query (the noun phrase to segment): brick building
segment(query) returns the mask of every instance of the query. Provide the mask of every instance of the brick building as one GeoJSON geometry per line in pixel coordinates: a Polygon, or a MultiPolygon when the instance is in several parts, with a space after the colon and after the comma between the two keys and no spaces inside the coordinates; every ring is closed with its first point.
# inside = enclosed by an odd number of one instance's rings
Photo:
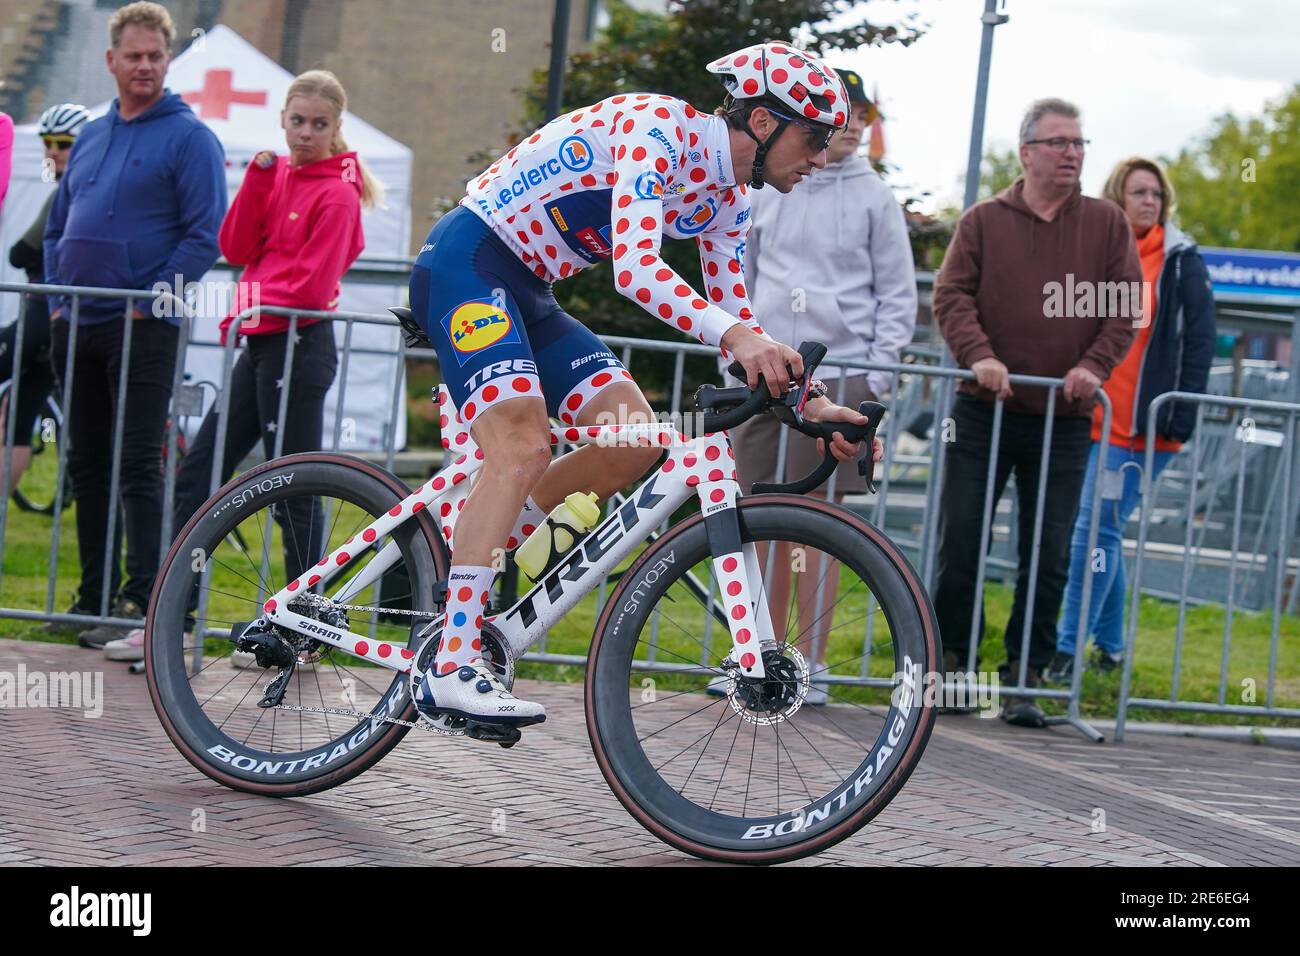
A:
{"type": "MultiPolygon", "coordinates": [[[[549,62],[554,0],[165,0],[179,30],[174,52],[179,53],[203,30],[224,23],[293,73],[320,67],[337,73],[348,91],[351,110],[413,149],[415,156],[412,183],[412,250],[422,241],[442,203],[462,196],[465,181],[480,169],[471,155],[503,150],[522,116],[521,96],[536,70],[545,70],[549,62]]],[[[116,95],[103,61],[108,18],[123,0],[0,0],[0,107],[18,122],[32,121],[48,103],[68,100],[94,104],[116,95]]],[[[573,0],[568,48],[578,50],[592,35],[600,0],[573,0]]]]}

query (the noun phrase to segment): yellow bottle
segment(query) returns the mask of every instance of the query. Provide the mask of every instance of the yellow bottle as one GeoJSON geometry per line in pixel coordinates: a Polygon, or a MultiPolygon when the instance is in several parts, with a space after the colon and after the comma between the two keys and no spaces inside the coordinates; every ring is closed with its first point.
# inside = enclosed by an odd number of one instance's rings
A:
{"type": "Polygon", "coordinates": [[[582,536],[596,526],[600,518],[600,509],[596,493],[574,493],[567,496],[517,550],[514,557],[516,564],[529,579],[535,582],[578,542],[582,536]]]}

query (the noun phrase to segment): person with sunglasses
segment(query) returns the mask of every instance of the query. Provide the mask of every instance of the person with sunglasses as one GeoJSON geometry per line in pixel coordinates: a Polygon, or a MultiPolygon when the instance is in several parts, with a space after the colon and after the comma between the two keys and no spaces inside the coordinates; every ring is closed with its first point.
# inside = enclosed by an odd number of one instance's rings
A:
{"type": "MultiPolygon", "coordinates": [[[[1141,286],[1142,272],[1131,228],[1121,209],[1110,201],[1082,196],[1080,181],[1086,146],[1077,106],[1055,97],[1034,101],[1021,122],[1019,156],[1025,175],[990,199],[973,205],[961,216],[934,284],[934,319],[958,365],[974,372],[975,381],[962,381],[953,405],[937,522],[938,549],[934,598],[947,672],[963,672],[976,662],[984,625],[983,597],[978,588],[985,492],[991,478],[994,507],[1014,470],[1018,503],[1018,565],[1013,605],[1004,636],[1007,659],[1001,670],[1002,683],[1018,684],[1023,659],[1026,687],[1037,687],[1056,650],[1056,622],[1068,578],[1071,539],[1090,450],[1095,394],[1132,346],[1140,305],[1130,293],[1141,286]],[[1012,373],[1064,380],[1059,388],[1009,384],[1012,373]],[[1044,488],[1041,534],[1035,528],[1040,478],[1044,488]],[[1063,305],[1060,290],[1067,285],[1081,292],[1063,305]]],[[[1005,693],[1001,718],[1016,726],[1043,728],[1047,719],[1032,697],[1005,693]]]]}
{"type": "MultiPolygon", "coordinates": [[[[0,412],[0,436],[6,435],[8,407],[15,407],[17,416],[9,488],[16,487],[31,461],[32,426],[55,383],[55,373],[50,360],[50,326],[48,302],[44,294],[23,294],[20,319],[23,323],[23,355],[18,360],[21,370],[18,399],[7,398],[0,412]]],[[[37,132],[44,145],[43,168],[46,180],[56,182],[62,177],[79,131],[90,117],[82,105],[65,103],[49,107],[40,116],[37,132]]],[[[24,270],[30,283],[44,282],[43,232],[56,193],[52,189],[31,225],[9,250],[9,262],[15,268],[24,270]]],[[[13,378],[18,321],[0,330],[0,383],[13,378]]],[[[59,633],[69,630],[68,625],[52,625],[48,628],[59,633]]]]}
{"type": "MultiPolygon", "coordinates": [[[[609,260],[615,287],[637,305],[696,341],[715,346],[743,367],[752,388],[762,375],[774,396],[804,370],[798,351],[764,334],[748,298],[743,273],[750,190],[770,186],[784,194],[825,163],[829,138],[848,124],[847,95],[839,78],[816,58],[781,42],[744,48],[707,65],[727,90],[721,109],[711,115],[669,95],[622,93],[555,118],[470,180],[460,205],[437,222],[416,259],[410,281],[410,309],[438,353],[441,374],[485,461],[455,528],[444,627],[436,657],[420,677],[415,701],[424,716],[452,715],[487,724],[529,725],[546,719],[541,704],[512,698],[482,659],[480,631],[498,551],[515,547],[568,493],[593,492],[603,500],[637,479],[659,458],[659,448],[586,446],[551,462],[548,415],[573,425],[654,420],[648,402],[628,371],[598,337],[556,303],[551,284],[609,260]],[[663,239],[694,239],[699,247],[705,288],[701,295],[659,255],[663,239]]],[[[815,420],[866,423],[866,417],[828,401],[822,393],[806,405],[804,415],[815,420]]],[[[834,457],[850,461],[860,450],[839,436],[831,442],[834,457]]]]}

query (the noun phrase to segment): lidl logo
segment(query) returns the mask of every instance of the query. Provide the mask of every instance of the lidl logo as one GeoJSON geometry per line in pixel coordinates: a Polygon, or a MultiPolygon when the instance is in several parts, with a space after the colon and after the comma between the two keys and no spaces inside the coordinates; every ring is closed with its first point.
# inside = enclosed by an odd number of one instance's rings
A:
{"type": "Polygon", "coordinates": [[[634,189],[637,196],[642,199],[655,200],[663,200],[665,190],[665,181],[662,175],[652,170],[641,174],[637,178],[634,189]]]}
{"type": "Polygon", "coordinates": [[[594,160],[593,154],[587,142],[579,136],[571,136],[562,141],[559,151],[560,159],[564,166],[568,169],[575,172],[581,172],[591,167],[594,160]]]}
{"type": "Polygon", "coordinates": [[[459,363],[463,365],[473,355],[493,346],[510,342],[516,343],[521,340],[508,313],[502,309],[491,299],[465,301],[443,317],[442,324],[454,348],[459,363]]]}
{"type": "Polygon", "coordinates": [[[687,235],[694,235],[703,231],[716,218],[717,210],[714,198],[709,198],[700,204],[689,214],[678,218],[675,223],[680,232],[687,235]]]}

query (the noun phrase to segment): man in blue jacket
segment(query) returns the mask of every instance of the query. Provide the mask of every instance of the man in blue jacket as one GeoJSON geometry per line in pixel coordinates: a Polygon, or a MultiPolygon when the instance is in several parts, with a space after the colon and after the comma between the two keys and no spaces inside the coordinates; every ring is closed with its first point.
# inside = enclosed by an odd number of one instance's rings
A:
{"type": "MultiPolygon", "coordinates": [[[[149,290],[159,282],[174,290],[203,277],[219,256],[217,236],[227,205],[223,149],[216,137],[180,98],[163,87],[176,29],[165,7],[139,1],[116,10],[109,24],[111,46],[105,57],[119,91],[107,115],[86,124],[77,141],[50,212],[44,236],[45,280],[54,284],[149,290]]],[[[179,335],[177,310],[147,294],[137,300],[51,297],[53,361],[60,375],[66,367],[71,321],[77,325],[68,425],[69,471],[76,497],[81,583],[71,612],[142,618],[160,558],[163,487],[161,453],[179,335]],[[108,548],[112,454],[126,323],[131,324],[119,484],[122,519],[108,548]],[[127,537],[126,580],[122,583],[119,556],[122,530],[127,537]]],[[[97,627],[80,634],[79,643],[96,649],[126,633],[123,628],[97,627]]]]}

